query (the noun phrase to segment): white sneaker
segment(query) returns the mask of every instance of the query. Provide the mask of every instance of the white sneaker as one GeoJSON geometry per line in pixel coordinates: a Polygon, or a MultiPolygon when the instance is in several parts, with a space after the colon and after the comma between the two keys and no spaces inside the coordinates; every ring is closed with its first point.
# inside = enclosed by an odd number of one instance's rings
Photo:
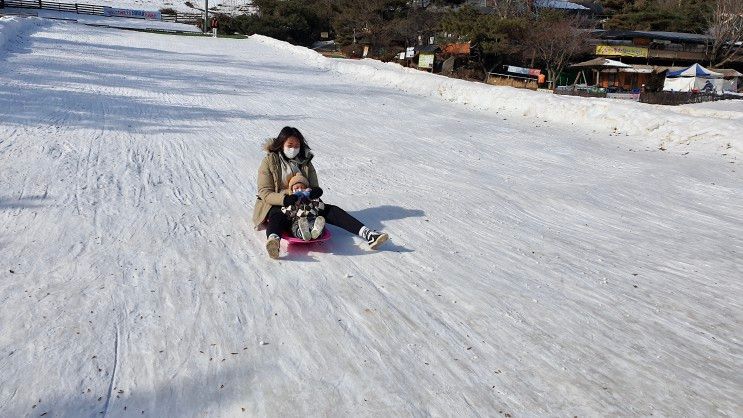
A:
{"type": "Polygon", "coordinates": [[[278,259],[279,257],[280,241],[280,237],[275,234],[271,234],[268,238],[266,242],[266,249],[270,258],[274,259],[278,259]]]}
{"type": "Polygon", "coordinates": [[[388,233],[382,233],[375,231],[370,231],[365,238],[368,244],[371,249],[375,250],[389,239],[388,233]]]}
{"type": "Polygon", "coordinates": [[[312,239],[316,239],[322,235],[324,229],[325,223],[325,218],[322,216],[317,216],[314,220],[313,225],[311,231],[311,237],[312,239]]]}

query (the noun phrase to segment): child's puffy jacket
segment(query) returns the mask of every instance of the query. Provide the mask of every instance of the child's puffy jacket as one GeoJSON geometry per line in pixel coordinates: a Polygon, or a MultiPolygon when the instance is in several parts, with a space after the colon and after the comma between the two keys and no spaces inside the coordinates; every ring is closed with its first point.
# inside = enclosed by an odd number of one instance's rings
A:
{"type": "Polygon", "coordinates": [[[304,198],[297,201],[294,205],[282,207],[282,212],[291,220],[302,217],[314,217],[318,216],[320,211],[324,210],[324,203],[319,199],[310,200],[304,198]]]}

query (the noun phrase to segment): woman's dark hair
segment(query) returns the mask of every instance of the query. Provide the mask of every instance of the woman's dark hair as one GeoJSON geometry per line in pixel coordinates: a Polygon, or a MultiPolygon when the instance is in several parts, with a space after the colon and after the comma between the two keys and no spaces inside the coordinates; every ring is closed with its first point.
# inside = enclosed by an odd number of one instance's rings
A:
{"type": "Polygon", "coordinates": [[[297,138],[300,142],[300,151],[299,155],[306,156],[306,151],[310,150],[310,148],[301,132],[297,128],[293,127],[285,126],[280,132],[278,136],[274,139],[272,141],[267,148],[269,152],[279,152],[283,150],[283,146],[287,139],[291,137],[297,138]]]}

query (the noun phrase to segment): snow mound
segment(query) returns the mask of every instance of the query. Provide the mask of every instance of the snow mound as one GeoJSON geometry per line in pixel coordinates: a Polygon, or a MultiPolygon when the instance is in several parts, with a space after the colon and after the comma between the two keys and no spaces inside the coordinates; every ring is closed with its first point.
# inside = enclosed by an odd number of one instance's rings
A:
{"type": "Polygon", "coordinates": [[[253,35],[254,39],[279,51],[285,51],[302,58],[316,66],[347,75],[363,83],[390,87],[421,96],[437,97],[446,101],[468,105],[486,111],[493,111],[507,117],[528,117],[553,124],[573,126],[618,135],[638,135],[649,138],[660,148],[676,145],[700,145],[730,152],[731,147],[737,154],[743,152],[743,140],[735,133],[743,130],[743,118],[731,116],[730,112],[692,111],[679,111],[670,107],[610,99],[588,98],[565,96],[508,87],[495,86],[426,73],[392,63],[386,63],[371,59],[357,60],[341,60],[327,58],[312,50],[260,35],[253,35]]]}
{"type": "Polygon", "coordinates": [[[698,103],[679,106],[670,108],[672,110],[676,112],[690,115],[724,119],[736,119],[743,120],[743,100],[737,99],[739,100],[725,100],[712,102],[698,103]]]}
{"type": "Polygon", "coordinates": [[[40,22],[36,19],[27,19],[18,17],[2,16],[0,19],[0,50],[4,50],[6,42],[7,42],[11,39],[19,36],[23,33],[40,24],[40,22]]]}

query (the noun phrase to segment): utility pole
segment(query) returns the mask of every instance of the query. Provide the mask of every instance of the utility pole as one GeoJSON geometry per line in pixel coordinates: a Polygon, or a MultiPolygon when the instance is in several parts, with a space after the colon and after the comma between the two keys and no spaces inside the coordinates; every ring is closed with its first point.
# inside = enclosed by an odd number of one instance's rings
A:
{"type": "Polygon", "coordinates": [[[209,25],[208,12],[209,14],[208,7],[208,0],[204,0],[205,2],[204,13],[204,17],[203,32],[206,33],[208,32],[207,25],[209,25]]]}

